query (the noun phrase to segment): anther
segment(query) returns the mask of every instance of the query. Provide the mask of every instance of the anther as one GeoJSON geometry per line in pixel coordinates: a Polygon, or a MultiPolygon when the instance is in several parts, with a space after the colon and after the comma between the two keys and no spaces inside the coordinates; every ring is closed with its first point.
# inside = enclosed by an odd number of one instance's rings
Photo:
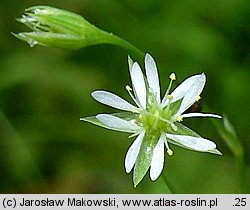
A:
{"type": "Polygon", "coordinates": [[[171,149],[167,149],[167,152],[169,156],[172,156],[173,155],[173,151],[171,149]]]}
{"type": "Polygon", "coordinates": [[[173,96],[171,95],[167,95],[167,97],[166,98],[170,100],[173,100],[173,96]]]}
{"type": "Polygon", "coordinates": [[[131,87],[128,85],[125,86],[125,87],[127,91],[132,91],[131,87]]]}
{"type": "Polygon", "coordinates": [[[171,156],[173,155],[173,152],[169,147],[167,140],[165,140],[165,147],[166,145],[168,155],[171,156]]]}
{"type": "Polygon", "coordinates": [[[177,117],[176,120],[179,122],[183,121],[183,117],[181,115],[177,117]]]}
{"type": "Polygon", "coordinates": [[[171,73],[169,77],[171,80],[176,80],[176,76],[175,73],[171,73]]]}
{"type": "Polygon", "coordinates": [[[170,100],[168,97],[172,84],[173,80],[176,80],[176,76],[175,73],[171,73],[169,77],[171,80],[164,96],[162,101],[161,106],[165,105],[167,99],[170,100]]]}
{"type": "Polygon", "coordinates": [[[200,100],[202,98],[200,96],[196,96],[195,99],[196,102],[200,100]]]}

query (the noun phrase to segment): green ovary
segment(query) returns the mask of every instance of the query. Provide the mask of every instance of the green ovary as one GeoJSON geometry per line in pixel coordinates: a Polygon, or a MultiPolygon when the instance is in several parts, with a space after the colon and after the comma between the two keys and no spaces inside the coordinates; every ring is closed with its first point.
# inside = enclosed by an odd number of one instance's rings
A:
{"type": "Polygon", "coordinates": [[[148,110],[145,110],[141,113],[140,114],[137,120],[138,123],[148,132],[153,135],[159,136],[162,132],[168,132],[173,129],[172,128],[170,124],[167,122],[172,122],[170,121],[171,111],[169,110],[163,110],[155,108],[155,107],[148,110]]]}

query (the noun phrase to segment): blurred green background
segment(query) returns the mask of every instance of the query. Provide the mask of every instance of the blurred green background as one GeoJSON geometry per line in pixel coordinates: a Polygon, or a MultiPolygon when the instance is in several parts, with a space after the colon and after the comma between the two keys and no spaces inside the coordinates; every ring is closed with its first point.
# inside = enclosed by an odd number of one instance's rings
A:
{"type": "MultiPolygon", "coordinates": [[[[0,24],[0,173],[0,193],[167,193],[168,191],[162,179],[152,182],[147,175],[135,190],[132,183],[132,174],[126,174],[124,168],[124,159],[126,151],[133,140],[128,138],[127,134],[106,130],[80,121],[80,117],[115,111],[91,99],[90,93],[96,89],[108,90],[130,100],[124,86],[130,83],[127,62],[127,51],[118,47],[109,45],[94,46],[75,51],[71,51],[42,47],[30,48],[27,44],[16,39],[10,32],[28,31],[26,27],[14,20],[23,14],[25,8],[36,5],[49,5],[72,11],[82,15],[92,23],[103,29],[114,33],[130,42],[145,52],[149,52],[155,59],[159,68],[162,92],[166,89],[169,82],[168,76],[172,71],[177,74],[177,83],[194,74],[205,72],[207,76],[207,83],[202,95],[203,111],[206,111],[204,104],[214,113],[227,115],[234,127],[245,151],[247,192],[250,192],[249,180],[250,148],[249,134],[250,96],[249,92],[250,66],[250,0],[185,0],[80,0],[64,1],[0,0],[1,19],[0,24]]],[[[232,153],[212,122],[217,119],[188,119],[183,122],[203,136],[216,142],[223,156],[194,152],[173,146],[174,154],[171,158],[166,155],[164,173],[174,189],[179,193],[239,193],[236,165],[232,153]]]]}

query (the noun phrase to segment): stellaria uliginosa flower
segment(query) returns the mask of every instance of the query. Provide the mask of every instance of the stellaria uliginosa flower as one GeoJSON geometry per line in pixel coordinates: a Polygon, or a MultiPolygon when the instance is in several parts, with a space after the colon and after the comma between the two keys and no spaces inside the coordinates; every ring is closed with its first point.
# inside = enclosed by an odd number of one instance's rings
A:
{"type": "Polygon", "coordinates": [[[91,96],[99,102],[125,112],[110,114],[99,114],[96,116],[81,118],[82,120],[113,130],[131,133],[131,137],[137,137],[128,150],[125,159],[125,169],[127,173],[131,172],[134,167],[133,178],[134,186],[138,185],[149,169],[150,167],[150,176],[151,180],[156,180],[162,172],[164,164],[164,156],[165,146],[167,154],[171,156],[173,152],[170,148],[169,143],[192,150],[202,152],[207,152],[222,155],[216,148],[216,143],[202,137],[187,127],[180,123],[184,118],[193,117],[210,117],[221,118],[221,116],[215,114],[201,113],[184,113],[187,109],[200,99],[200,95],[205,85],[206,79],[205,74],[199,74],[189,77],[184,81],[170,94],[172,83],[176,78],[174,72],[170,76],[170,83],[162,100],[160,96],[160,88],[158,74],[156,64],[152,57],[146,53],[145,60],[146,77],[144,76],[138,63],[132,61],[130,57],[128,58],[131,81],[132,81],[132,88],[127,85],[126,88],[136,106],[131,104],[115,94],[101,90],[94,91],[91,96]]]}

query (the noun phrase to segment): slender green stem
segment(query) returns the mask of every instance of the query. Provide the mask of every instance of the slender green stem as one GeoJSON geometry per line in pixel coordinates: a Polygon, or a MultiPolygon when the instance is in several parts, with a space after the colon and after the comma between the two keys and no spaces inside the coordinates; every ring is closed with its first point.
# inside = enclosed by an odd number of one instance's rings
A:
{"type": "Polygon", "coordinates": [[[133,45],[125,40],[120,38],[120,37],[114,35],[113,37],[115,38],[114,41],[116,42],[122,47],[126,49],[132,53],[134,54],[141,59],[145,58],[144,57],[144,53],[133,45]]]}
{"type": "Polygon", "coordinates": [[[145,58],[144,57],[144,52],[143,52],[127,41],[111,33],[109,33],[105,31],[100,30],[99,33],[101,37],[101,39],[98,37],[97,43],[99,39],[102,42],[100,43],[105,43],[117,45],[121,47],[126,49],[135,56],[141,59],[145,58]]]}

